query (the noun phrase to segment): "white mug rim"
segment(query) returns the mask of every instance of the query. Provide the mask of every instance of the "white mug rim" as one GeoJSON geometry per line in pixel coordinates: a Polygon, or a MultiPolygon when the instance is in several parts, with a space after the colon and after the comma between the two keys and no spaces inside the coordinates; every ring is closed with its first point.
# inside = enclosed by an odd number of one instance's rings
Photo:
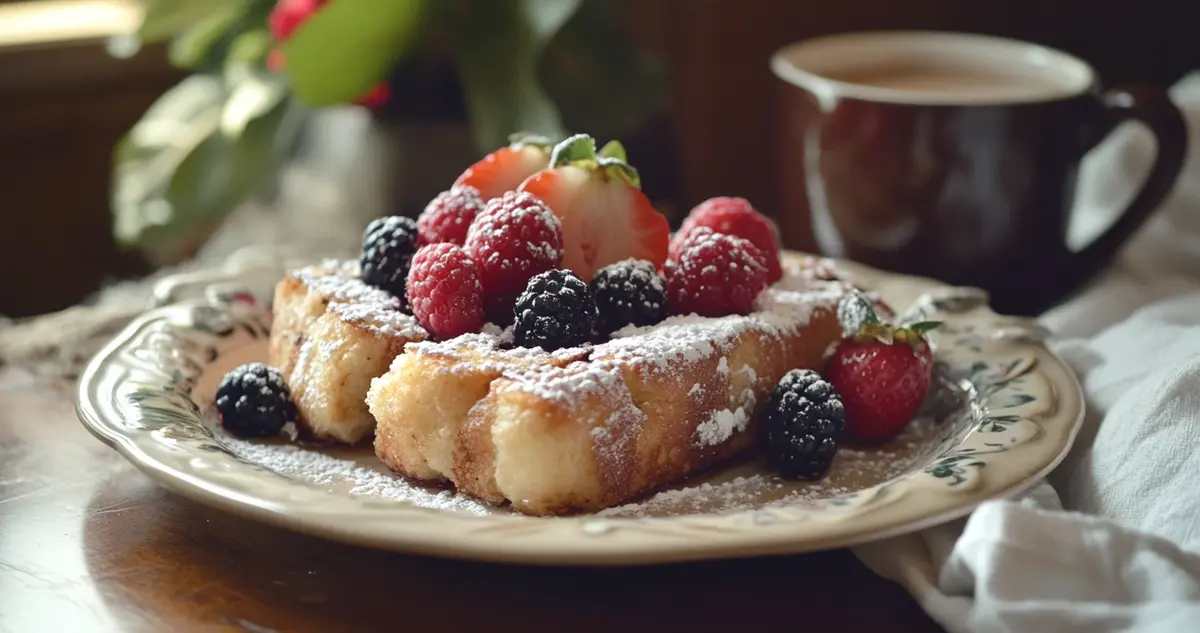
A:
{"type": "Polygon", "coordinates": [[[822,100],[850,98],[866,101],[908,105],[1006,105],[1055,101],[1077,97],[1092,90],[1096,82],[1096,69],[1081,59],[1063,51],[1020,40],[990,35],[963,32],[918,30],[877,30],[839,33],[815,37],[787,44],[776,51],[771,57],[770,66],[774,74],[783,81],[812,93],[822,100]],[[865,44],[878,55],[886,51],[904,51],[928,54],[960,47],[964,54],[973,51],[976,57],[1011,60],[1011,64],[1055,72],[1062,78],[1062,85],[1045,91],[1003,95],[990,93],[973,95],[960,92],[891,88],[852,83],[825,76],[813,67],[822,55],[835,56],[839,48],[854,47],[860,52],[865,44]]]}

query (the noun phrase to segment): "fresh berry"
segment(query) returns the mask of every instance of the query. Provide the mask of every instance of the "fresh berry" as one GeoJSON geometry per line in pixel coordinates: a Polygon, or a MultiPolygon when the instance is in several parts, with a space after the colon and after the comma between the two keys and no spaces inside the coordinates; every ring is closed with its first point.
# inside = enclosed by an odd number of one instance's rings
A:
{"type": "Polygon", "coordinates": [[[287,423],[295,421],[297,416],[296,408],[291,399],[291,393],[282,375],[277,369],[256,362],[239,366],[224,375],[217,388],[215,402],[222,426],[233,434],[244,437],[267,437],[279,435],[287,423]]]}
{"type": "Polygon", "coordinates": [[[668,254],[669,228],[666,218],[656,211],[641,189],[639,173],[625,161],[625,150],[617,142],[611,142],[598,153],[593,138],[578,134],[555,146],[549,167],[528,178],[519,188],[541,198],[561,220],[564,246],[563,265],[588,282],[599,268],[631,257],[650,261],[656,268],[661,267],[668,254]]]}
{"type": "Polygon", "coordinates": [[[658,274],[655,265],[645,260],[627,259],[607,266],[599,270],[591,282],[591,287],[599,313],[598,329],[603,333],[608,334],[627,325],[644,326],[656,324],[666,316],[667,301],[665,280],[658,274]]]}
{"type": "Polygon", "coordinates": [[[767,284],[767,270],[762,253],[749,241],[735,236],[716,233],[705,227],[698,227],[691,234],[677,261],[667,269],[667,291],[670,311],[674,314],[694,314],[707,317],[716,317],[734,314],[747,314],[753,310],[755,300],[767,284]]]}
{"type": "Polygon", "coordinates": [[[447,242],[460,245],[464,244],[469,227],[476,217],[484,209],[484,203],[477,189],[469,186],[457,186],[439,194],[424,208],[417,221],[421,245],[443,242],[447,242]]]}
{"type": "Polygon", "coordinates": [[[512,309],[517,296],[524,290],[530,278],[539,273],[559,267],[562,260],[562,235],[559,220],[539,199],[525,192],[508,192],[488,202],[469,228],[464,245],[467,254],[476,262],[483,287],[488,315],[498,324],[507,324],[512,318],[512,309]]]}
{"type": "Polygon", "coordinates": [[[363,282],[388,292],[405,302],[405,281],[408,274],[411,260],[417,249],[418,243],[418,231],[416,222],[410,218],[402,216],[389,216],[372,220],[364,231],[360,265],[363,282]]]}
{"type": "Polygon", "coordinates": [[[780,246],[777,231],[772,222],[754,208],[747,200],[737,197],[713,197],[693,208],[672,240],[669,259],[675,259],[691,231],[698,227],[707,227],[718,233],[730,234],[748,240],[765,255],[768,271],[768,282],[773,283],[782,277],[782,268],[779,257],[780,246]]]}
{"type": "Polygon", "coordinates": [[[286,41],[301,24],[320,9],[326,0],[279,0],[271,11],[267,21],[271,33],[275,40],[281,42],[286,41]]]}
{"type": "Polygon", "coordinates": [[[518,187],[525,179],[549,165],[551,142],[547,139],[534,136],[520,137],[515,135],[510,145],[499,149],[486,156],[466,169],[454,182],[454,186],[470,186],[478,190],[482,199],[486,202],[518,187]]]}
{"type": "Polygon", "coordinates": [[[572,272],[565,269],[556,269],[541,273],[530,279],[527,287],[516,302],[514,341],[521,347],[540,347],[547,351],[584,344],[592,337],[597,316],[597,309],[589,286],[572,272]]]}
{"type": "Polygon", "coordinates": [[[483,291],[476,265],[462,248],[454,244],[444,242],[421,247],[413,259],[407,280],[409,301],[414,315],[422,326],[436,338],[445,339],[480,330],[484,324],[483,291]]]}
{"type": "Polygon", "coordinates": [[[938,326],[937,322],[920,322],[899,327],[880,319],[870,298],[860,291],[852,291],[838,305],[838,315],[846,338],[839,341],[826,361],[824,375],[841,394],[845,408],[847,429],[850,436],[860,441],[872,443],[884,442],[900,434],[907,426],[929,391],[932,379],[932,352],[924,333],[938,326]]]}
{"type": "Polygon", "coordinates": [[[786,478],[813,480],[822,476],[829,468],[837,452],[839,439],[845,428],[845,414],[842,400],[833,386],[814,371],[805,369],[794,369],[785,374],[770,394],[765,413],[765,427],[763,436],[767,465],[786,478]]]}
{"type": "Polygon", "coordinates": [[[387,103],[391,96],[391,91],[390,86],[386,83],[381,83],[376,85],[354,101],[355,104],[368,108],[377,108],[387,103]]]}

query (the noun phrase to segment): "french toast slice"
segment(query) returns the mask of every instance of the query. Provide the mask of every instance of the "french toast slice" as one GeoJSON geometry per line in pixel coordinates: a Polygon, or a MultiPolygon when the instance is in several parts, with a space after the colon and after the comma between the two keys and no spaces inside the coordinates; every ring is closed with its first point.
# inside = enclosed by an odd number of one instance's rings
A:
{"type": "Polygon", "coordinates": [[[835,308],[850,284],[831,275],[825,261],[795,259],[786,276],[759,296],[754,314],[716,318],[672,317],[654,326],[619,330],[605,343],[555,352],[507,347],[502,337],[484,334],[410,345],[369,388],[366,403],[378,422],[374,449],[381,460],[398,473],[420,480],[448,480],[461,492],[529,514],[556,515],[594,511],[626,502],[746,451],[754,444],[759,416],[775,383],[791,368],[817,368],[827,348],[842,335],[835,308]]]}
{"type": "Polygon", "coordinates": [[[413,317],[402,312],[400,301],[388,293],[365,284],[359,277],[357,262],[329,262],[290,272],[277,284],[273,302],[274,317],[269,341],[268,362],[280,370],[290,387],[298,414],[297,426],[305,436],[318,440],[352,445],[361,442],[374,431],[375,423],[364,401],[371,379],[383,374],[407,343],[425,340],[426,332],[413,317]]]}

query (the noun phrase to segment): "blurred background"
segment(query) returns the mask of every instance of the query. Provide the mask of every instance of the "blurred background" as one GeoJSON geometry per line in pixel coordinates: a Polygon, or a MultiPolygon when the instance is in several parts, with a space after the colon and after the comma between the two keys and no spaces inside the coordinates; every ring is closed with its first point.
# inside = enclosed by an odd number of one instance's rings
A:
{"type": "Polygon", "coordinates": [[[847,30],[897,28],[961,30],[1014,37],[1061,48],[1093,63],[1108,82],[1139,80],[1168,85],[1200,63],[1200,3],[1195,0],[906,0],[840,0],[834,3],[791,0],[425,0],[419,16],[388,8],[389,32],[350,14],[332,17],[287,47],[288,61],[280,61],[271,15],[275,2],[262,0],[0,0],[0,315],[19,317],[60,310],[86,299],[108,284],[188,261],[221,240],[327,239],[331,253],[353,242],[369,218],[384,213],[414,214],[465,167],[516,129],[558,129],[623,140],[654,202],[676,223],[691,205],[713,195],[744,195],[769,215],[777,212],[770,159],[776,118],[771,115],[776,83],[766,63],[778,46],[811,36],[847,30]],[[348,65],[387,75],[358,98],[344,98],[369,77],[344,72],[348,65]]]}

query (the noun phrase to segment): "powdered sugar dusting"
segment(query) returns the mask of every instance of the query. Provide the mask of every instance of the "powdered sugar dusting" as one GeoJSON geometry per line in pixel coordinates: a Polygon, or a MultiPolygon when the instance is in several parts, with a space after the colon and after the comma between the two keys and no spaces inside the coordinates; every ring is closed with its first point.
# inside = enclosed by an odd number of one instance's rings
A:
{"type": "Polygon", "coordinates": [[[421,341],[408,343],[404,349],[407,354],[424,355],[459,361],[445,365],[444,371],[473,373],[482,371],[507,372],[518,369],[543,365],[564,365],[586,356],[587,348],[568,348],[547,352],[539,347],[529,348],[512,346],[513,327],[502,329],[493,324],[486,324],[479,333],[470,333],[442,341],[421,341]]]}
{"type": "Polygon", "coordinates": [[[817,309],[833,309],[845,292],[840,283],[809,280],[802,284],[792,279],[792,289],[768,288],[757,298],[757,311],[747,315],[733,315],[716,318],[707,318],[694,315],[672,316],[655,325],[642,327],[628,326],[613,333],[611,340],[596,346],[593,356],[635,360],[649,367],[668,370],[682,362],[694,362],[720,354],[725,355],[749,331],[771,336],[792,335],[808,324],[817,309]]]}
{"type": "MultiPolygon", "coordinates": [[[[634,371],[686,376],[685,365],[715,360],[715,371],[726,376],[731,372],[728,357],[747,333],[769,337],[793,335],[806,325],[820,306],[832,309],[844,293],[841,284],[808,279],[802,283],[793,281],[790,289],[769,288],[758,297],[762,312],[714,318],[691,315],[670,317],[653,326],[628,326],[615,332],[611,339],[592,348],[588,359],[570,364],[564,368],[538,369],[505,373],[511,382],[504,388],[524,390],[546,400],[568,403],[590,396],[604,397],[616,389],[625,394],[624,373],[634,371]]],[[[755,391],[749,387],[734,406],[712,412],[709,418],[698,425],[695,438],[697,447],[718,446],[748,427],[755,403],[755,391]]],[[[419,343],[409,349],[445,353],[445,344],[419,343]]],[[[495,348],[495,340],[484,337],[470,343],[495,348]]],[[[699,394],[704,386],[693,383],[688,390],[689,397],[699,394]]],[[[491,353],[485,356],[492,359],[520,351],[506,351],[500,354],[491,353]]],[[[757,378],[751,368],[748,373],[752,386],[757,378]]]]}
{"type": "Polygon", "coordinates": [[[930,420],[916,420],[903,435],[887,447],[863,449],[844,447],[840,449],[827,476],[819,481],[801,482],[786,480],[768,471],[758,462],[747,463],[725,469],[713,475],[682,483],[641,500],[599,511],[597,515],[608,517],[661,517],[701,513],[722,514],[752,510],[765,510],[786,506],[803,506],[817,501],[845,496],[913,472],[930,457],[930,451],[936,447],[937,429],[930,420]]]}
{"type": "Polygon", "coordinates": [[[715,411],[710,418],[697,426],[696,433],[696,445],[703,447],[714,446],[724,442],[747,428],[756,398],[753,389],[748,389],[743,392],[741,404],[735,409],[726,409],[715,411]]]}
{"type": "Polygon", "coordinates": [[[327,311],[337,316],[344,321],[367,329],[380,337],[400,337],[414,339],[425,339],[426,333],[415,318],[403,312],[401,301],[386,291],[368,285],[359,278],[360,270],[358,262],[352,260],[342,261],[330,260],[321,264],[300,269],[292,273],[310,292],[315,293],[328,303],[327,311]]]}
{"type": "Polygon", "coordinates": [[[507,388],[521,390],[535,394],[545,399],[565,404],[579,401],[590,396],[594,397],[627,399],[632,407],[632,401],[618,366],[610,362],[595,362],[579,361],[562,368],[552,368],[523,372],[512,376],[515,382],[507,388]]]}
{"type": "Polygon", "coordinates": [[[381,498],[424,508],[481,515],[493,514],[495,510],[485,503],[450,491],[427,488],[416,485],[401,477],[364,466],[353,460],[337,458],[317,450],[291,444],[259,443],[228,437],[222,441],[230,451],[241,458],[285,476],[328,487],[332,491],[343,491],[351,495],[381,498]]]}
{"type": "Polygon", "coordinates": [[[744,407],[739,407],[735,410],[722,409],[714,412],[709,419],[698,425],[696,431],[697,435],[696,444],[703,447],[714,446],[726,441],[736,433],[745,430],[749,420],[749,415],[744,407]]]}

